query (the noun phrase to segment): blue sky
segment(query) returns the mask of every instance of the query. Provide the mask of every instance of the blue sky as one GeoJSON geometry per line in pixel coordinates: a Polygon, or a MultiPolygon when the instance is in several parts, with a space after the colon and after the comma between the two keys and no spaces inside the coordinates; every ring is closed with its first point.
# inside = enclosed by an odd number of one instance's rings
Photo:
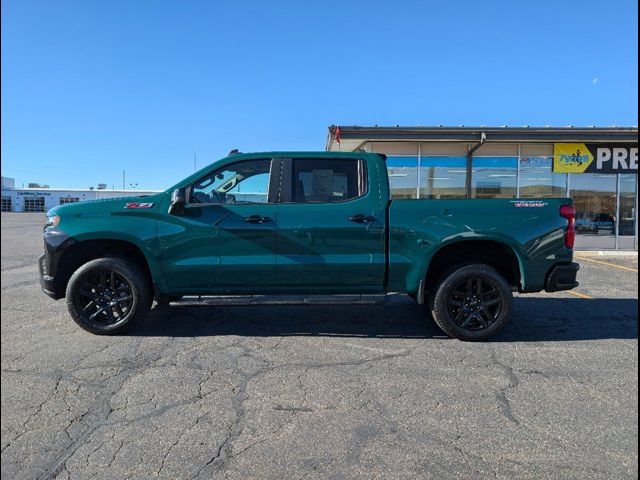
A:
{"type": "Polygon", "coordinates": [[[123,168],[127,170],[127,183],[136,182],[139,188],[166,188],[193,171],[193,150],[197,149],[199,168],[224,156],[232,147],[247,151],[272,150],[323,150],[328,124],[387,125],[505,125],[638,125],[638,9],[636,1],[402,1],[274,1],[53,1],[2,0],[2,175],[16,178],[17,185],[34,181],[60,187],[86,187],[103,182],[121,188],[123,168]]]}

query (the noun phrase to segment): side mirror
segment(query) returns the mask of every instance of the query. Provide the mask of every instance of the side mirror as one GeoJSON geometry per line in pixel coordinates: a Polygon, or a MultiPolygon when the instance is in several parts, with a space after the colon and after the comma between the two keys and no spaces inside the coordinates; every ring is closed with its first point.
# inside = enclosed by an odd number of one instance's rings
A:
{"type": "Polygon", "coordinates": [[[170,215],[174,215],[179,216],[183,215],[186,202],[186,188],[177,188],[172,192],[171,203],[168,212],[170,215]]]}

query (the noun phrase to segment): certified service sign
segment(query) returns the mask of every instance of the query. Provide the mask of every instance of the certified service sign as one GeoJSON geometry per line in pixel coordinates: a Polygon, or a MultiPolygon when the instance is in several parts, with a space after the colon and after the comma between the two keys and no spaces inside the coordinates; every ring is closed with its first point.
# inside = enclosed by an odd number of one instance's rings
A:
{"type": "Polygon", "coordinates": [[[556,143],[554,148],[553,171],[557,173],[633,173],[638,174],[638,144],[594,144],[572,143],[556,143]]]}

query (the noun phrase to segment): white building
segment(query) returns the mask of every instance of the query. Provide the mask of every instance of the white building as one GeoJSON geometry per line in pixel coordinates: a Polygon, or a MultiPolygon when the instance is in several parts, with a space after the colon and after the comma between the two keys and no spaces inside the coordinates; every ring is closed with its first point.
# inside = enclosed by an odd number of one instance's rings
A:
{"type": "Polygon", "coordinates": [[[83,201],[128,196],[147,195],[156,194],[160,191],[137,190],[75,189],[37,188],[14,188],[13,179],[2,177],[1,205],[1,212],[45,212],[58,205],[83,201]]]}

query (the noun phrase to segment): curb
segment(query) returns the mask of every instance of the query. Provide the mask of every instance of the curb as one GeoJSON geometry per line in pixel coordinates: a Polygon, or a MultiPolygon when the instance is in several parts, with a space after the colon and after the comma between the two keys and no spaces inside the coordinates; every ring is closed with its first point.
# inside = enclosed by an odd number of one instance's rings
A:
{"type": "Polygon", "coordinates": [[[603,251],[587,250],[575,250],[574,253],[576,256],[591,257],[638,257],[638,250],[607,250],[603,251]]]}

